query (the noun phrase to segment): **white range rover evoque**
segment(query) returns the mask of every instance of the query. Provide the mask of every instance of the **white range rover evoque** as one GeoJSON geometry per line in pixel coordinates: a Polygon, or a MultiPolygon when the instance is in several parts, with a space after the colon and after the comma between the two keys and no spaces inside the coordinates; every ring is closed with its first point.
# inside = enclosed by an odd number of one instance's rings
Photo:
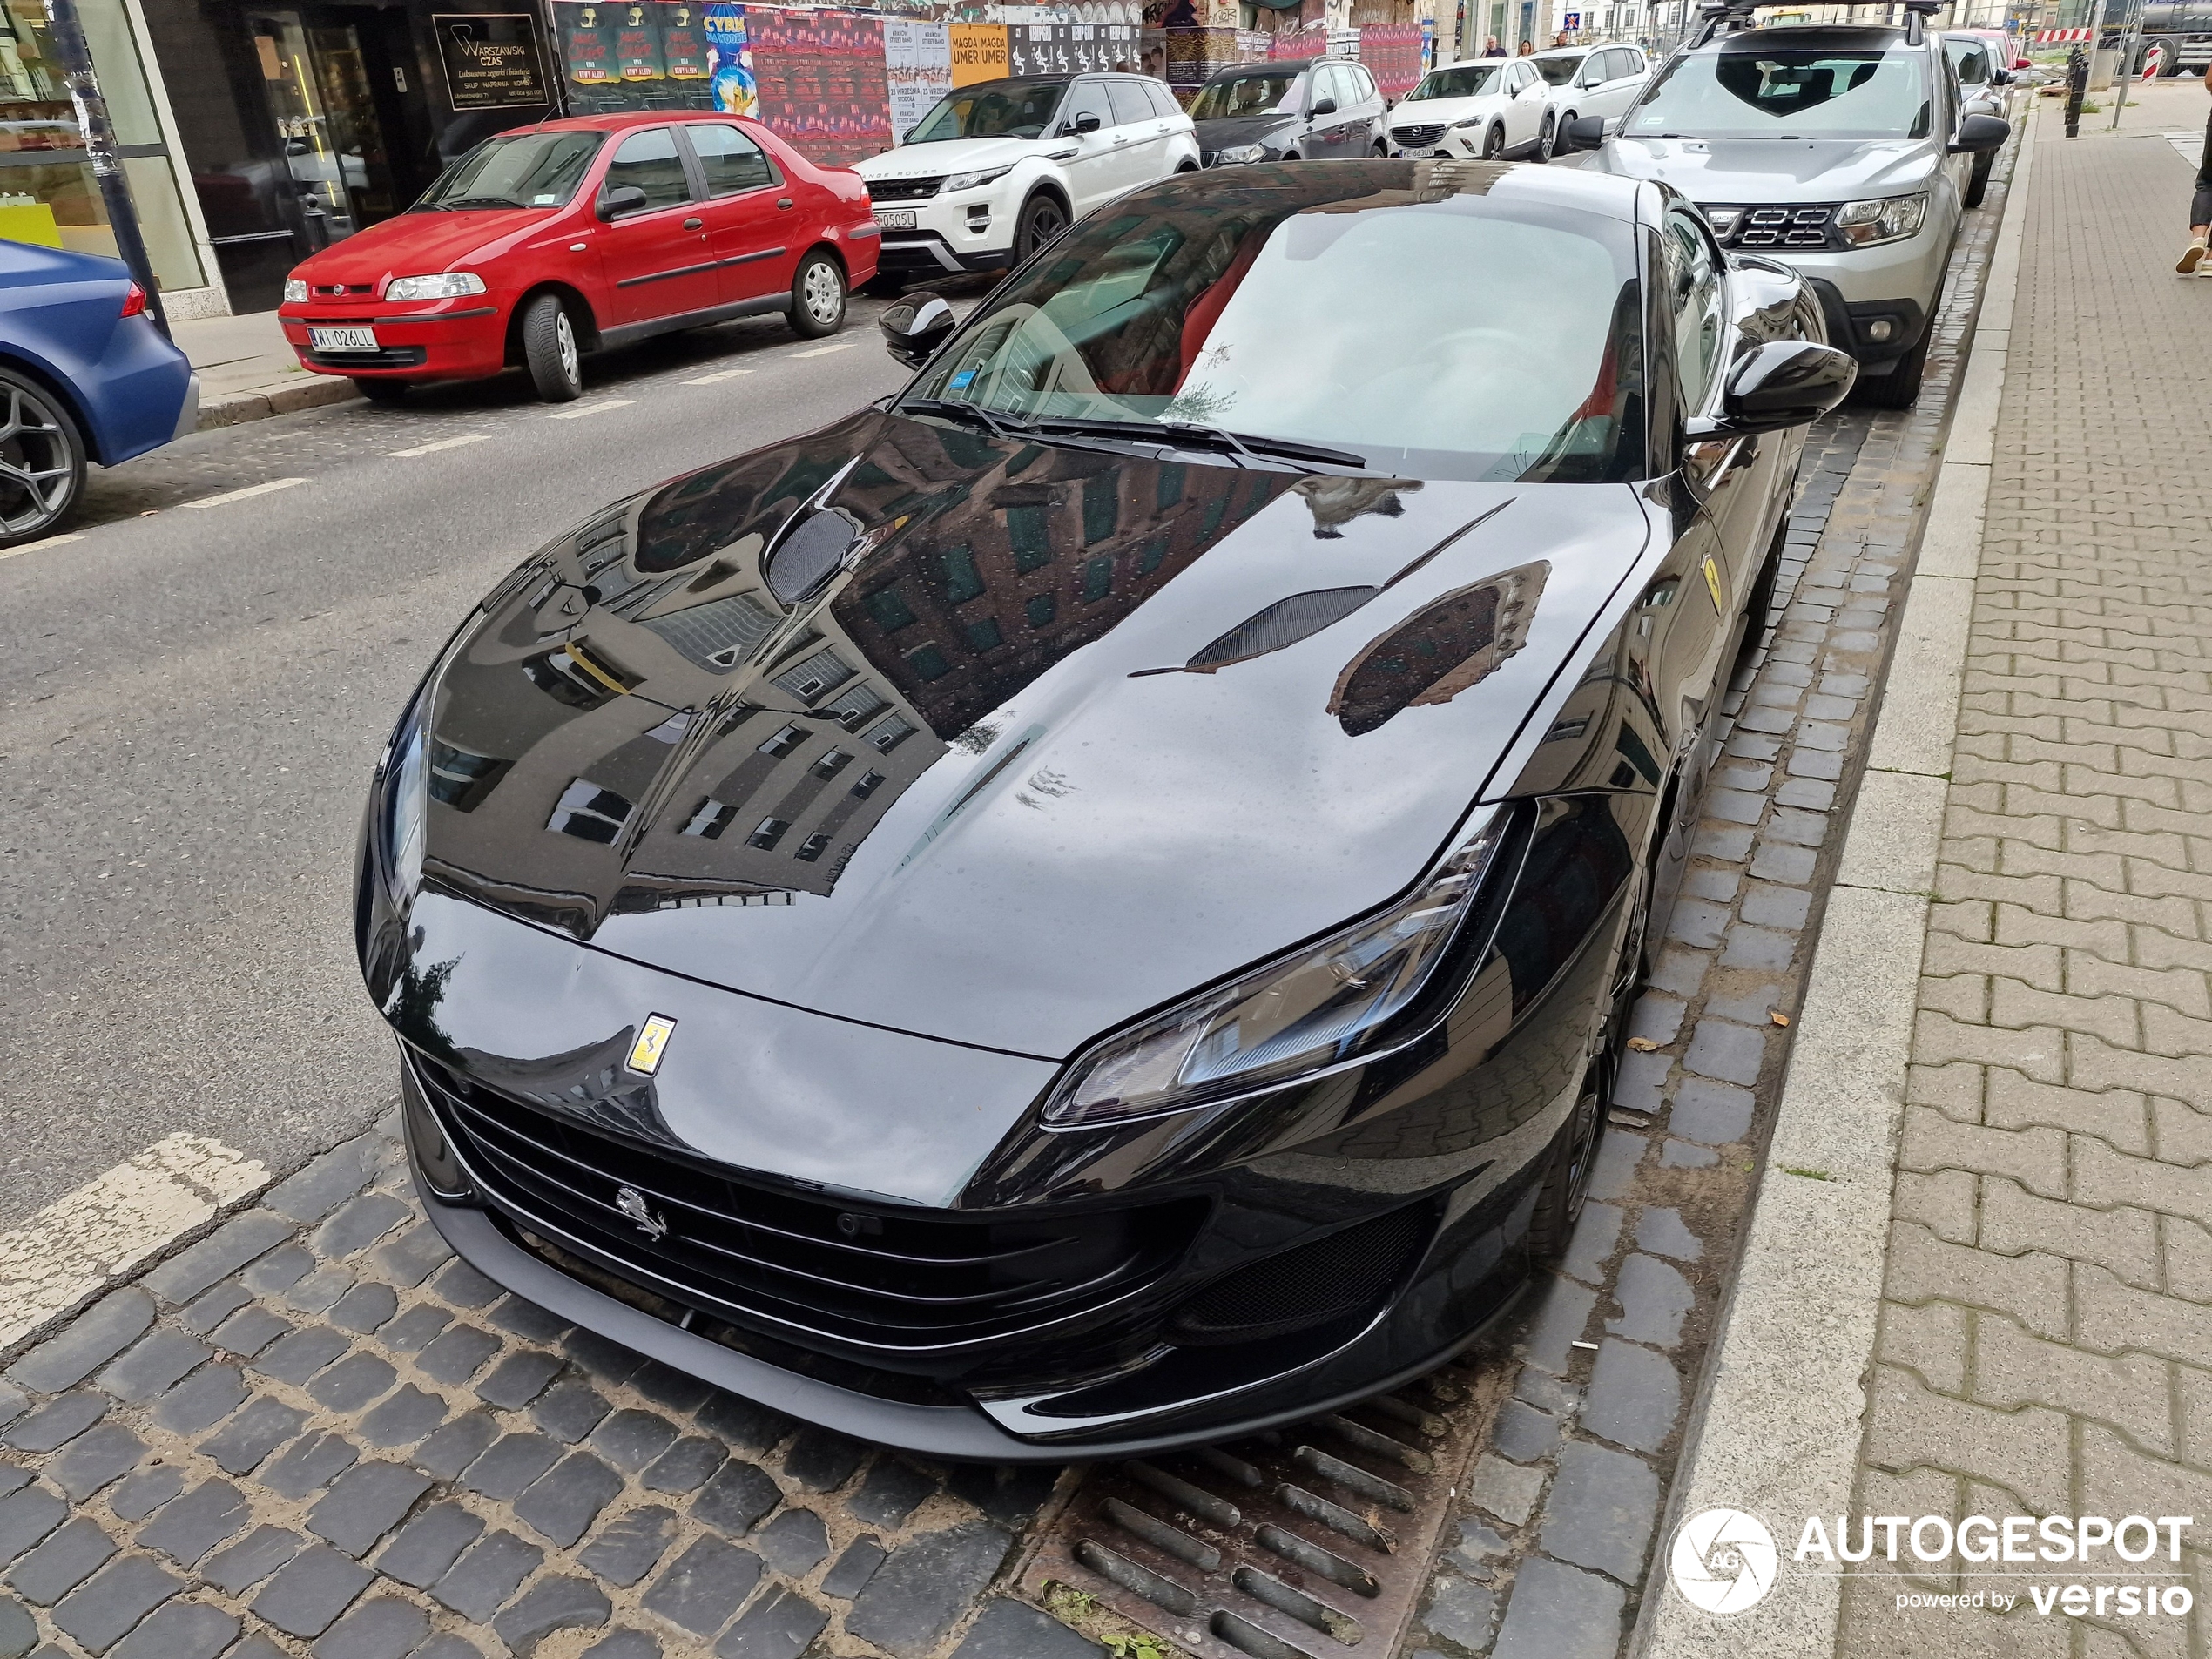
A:
{"type": "Polygon", "coordinates": [[[896,287],[901,280],[1010,266],[1048,242],[1076,218],[1129,190],[1201,165],[1192,124],[1164,84],[1134,73],[1001,78],[958,88],[933,108],[896,147],[853,167],[868,185],[881,238],[880,286],[896,287]]]}

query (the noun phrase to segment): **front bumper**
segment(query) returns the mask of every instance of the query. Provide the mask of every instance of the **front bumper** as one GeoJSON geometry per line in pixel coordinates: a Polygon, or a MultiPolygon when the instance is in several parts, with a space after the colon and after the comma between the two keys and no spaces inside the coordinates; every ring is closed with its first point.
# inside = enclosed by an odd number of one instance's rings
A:
{"type": "Polygon", "coordinates": [[[280,309],[280,322],[302,367],[314,373],[333,375],[408,380],[473,379],[497,374],[506,366],[506,304],[489,294],[429,305],[323,300],[280,309]],[[379,347],[375,352],[319,353],[311,348],[309,327],[373,327],[379,347]]]}
{"type": "Polygon", "coordinates": [[[1919,234],[1902,241],[1861,250],[1800,253],[1784,246],[1751,250],[1797,269],[1819,297],[1832,344],[1851,352],[1865,368],[1877,374],[1885,372],[1919,343],[1941,293],[1955,226],[1932,215],[1919,234]],[[1871,327],[1885,320],[1890,324],[1889,339],[1875,340],[1871,327]]]}
{"type": "Polygon", "coordinates": [[[907,200],[887,200],[876,205],[883,212],[911,212],[915,219],[912,227],[883,226],[881,219],[879,269],[944,274],[1006,268],[1014,263],[1013,244],[1025,191],[1008,189],[1003,180],[954,193],[907,200]]]}

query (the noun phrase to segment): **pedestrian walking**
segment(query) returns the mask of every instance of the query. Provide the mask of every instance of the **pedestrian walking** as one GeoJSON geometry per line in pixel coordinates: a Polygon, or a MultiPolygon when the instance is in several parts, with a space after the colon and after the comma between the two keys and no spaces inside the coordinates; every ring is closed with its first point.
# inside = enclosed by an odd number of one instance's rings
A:
{"type": "MultiPolygon", "coordinates": [[[[2212,238],[2212,116],[2209,116],[2205,139],[2189,214],[2191,241],[2176,264],[2177,273],[2187,275],[2195,273],[2207,259],[2209,238],[2212,238]]],[[[2208,69],[2204,80],[2208,92],[2212,92],[2212,69],[2208,69]]]]}

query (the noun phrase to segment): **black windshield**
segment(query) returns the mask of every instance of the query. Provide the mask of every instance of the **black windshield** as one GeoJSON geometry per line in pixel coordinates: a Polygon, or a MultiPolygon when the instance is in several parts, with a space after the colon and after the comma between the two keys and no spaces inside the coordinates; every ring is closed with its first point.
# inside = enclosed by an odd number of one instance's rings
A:
{"type": "Polygon", "coordinates": [[[1871,139],[1925,137],[1930,126],[1925,53],[1909,48],[1789,50],[1761,44],[1754,47],[1689,54],[1674,59],[1652,84],[1652,90],[1623,122],[1622,132],[1630,137],[1824,138],[1871,139]]]}

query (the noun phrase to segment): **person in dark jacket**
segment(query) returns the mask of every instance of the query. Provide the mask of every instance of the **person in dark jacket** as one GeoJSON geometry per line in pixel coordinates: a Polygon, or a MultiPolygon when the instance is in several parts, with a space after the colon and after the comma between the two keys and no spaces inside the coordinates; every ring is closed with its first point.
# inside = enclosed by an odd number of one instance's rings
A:
{"type": "MultiPolygon", "coordinates": [[[[2209,238],[2212,238],[2212,118],[2208,118],[2205,142],[2189,214],[2191,241],[2176,264],[2177,273],[2186,275],[2195,273],[2207,259],[2209,238]]],[[[2205,78],[2207,91],[2212,92],[2212,69],[2208,69],[2205,78]]]]}
{"type": "Polygon", "coordinates": [[[1501,58],[1508,56],[1495,36],[1487,37],[1485,47],[1480,56],[1485,58],[1501,58]]]}

